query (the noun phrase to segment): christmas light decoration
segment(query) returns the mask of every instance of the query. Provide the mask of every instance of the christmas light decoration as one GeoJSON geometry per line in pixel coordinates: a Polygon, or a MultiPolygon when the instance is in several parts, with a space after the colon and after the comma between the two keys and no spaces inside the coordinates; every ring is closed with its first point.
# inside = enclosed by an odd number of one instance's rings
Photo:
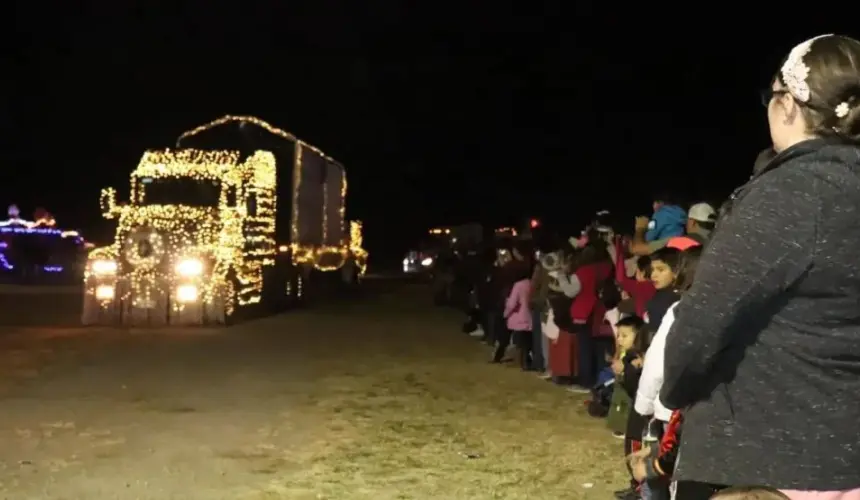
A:
{"type": "MultiPolygon", "coordinates": [[[[311,265],[321,271],[337,271],[350,257],[350,253],[355,254],[350,247],[350,242],[344,240],[339,246],[325,245],[315,246],[298,244],[299,236],[298,224],[299,218],[299,203],[298,197],[300,190],[302,175],[302,160],[305,148],[309,149],[331,163],[338,163],[318,148],[298,139],[294,135],[253,116],[233,115],[227,115],[218,119],[185,132],[178,137],[176,144],[178,148],[183,140],[219,126],[232,122],[254,125],[263,129],[272,134],[295,143],[295,151],[293,177],[291,232],[291,248],[294,265],[311,265]]],[[[329,200],[325,190],[323,214],[328,214],[327,204],[333,202],[338,203],[341,222],[345,217],[345,202],[347,194],[347,182],[344,176],[339,200],[329,200]]],[[[327,227],[327,220],[323,221],[324,235],[327,227]]],[[[361,249],[362,256],[366,259],[366,251],[361,249]]]]}
{"type": "MultiPolygon", "coordinates": [[[[43,216],[34,221],[25,220],[19,217],[20,211],[16,205],[11,205],[8,210],[10,218],[4,221],[0,221],[0,235],[21,236],[31,235],[48,236],[63,239],[72,239],[75,244],[84,246],[85,242],[77,231],[72,231],[57,229],[55,219],[43,210],[37,211],[43,216]]],[[[9,261],[4,251],[9,248],[9,243],[5,241],[0,242],[0,263],[0,270],[11,271],[15,269],[15,264],[9,261]]],[[[62,273],[65,267],[57,265],[43,265],[39,267],[45,273],[62,273]]]]}
{"type": "Polygon", "coordinates": [[[349,247],[350,251],[353,255],[361,276],[365,274],[366,270],[368,253],[363,247],[363,226],[361,221],[350,221],[350,242],[349,247]]]}
{"type": "Polygon", "coordinates": [[[35,221],[29,221],[15,217],[16,218],[11,218],[5,221],[0,221],[0,227],[19,226],[26,228],[51,228],[56,225],[56,221],[52,218],[42,218],[35,221]]]}
{"type": "MultiPolygon", "coordinates": [[[[361,246],[361,224],[351,225],[349,242],[345,237],[339,246],[288,244],[278,245],[275,240],[277,167],[274,154],[259,150],[242,162],[236,151],[207,151],[192,149],[147,151],[131,175],[130,204],[117,206],[115,189],[102,189],[100,204],[105,217],[118,219],[116,238],[112,246],[91,250],[85,272],[86,293],[106,308],[116,299],[130,300],[134,307],[148,308],[168,297],[173,311],[181,311],[191,304],[222,307],[227,317],[238,307],[262,301],[264,267],[275,266],[276,253],[290,253],[294,265],[313,266],[322,271],[338,270],[350,258],[355,259],[363,275],[367,254],[361,246]],[[160,179],[188,179],[220,185],[220,194],[216,206],[187,206],[178,200],[175,204],[152,204],[147,201],[148,185],[160,179]]],[[[233,121],[257,126],[294,143],[293,179],[280,179],[293,184],[290,240],[298,242],[298,196],[301,180],[302,156],[306,148],[334,162],[316,148],[254,117],[229,115],[183,133],[177,141],[177,148],[184,139],[233,121]]],[[[345,213],[346,182],[344,178],[339,200],[324,199],[325,203],[337,203],[341,221],[345,213]]],[[[300,295],[303,284],[299,281],[295,285],[300,295]]]]}
{"type": "Polygon", "coordinates": [[[261,301],[263,266],[274,264],[275,158],[270,152],[259,151],[240,164],[238,152],[187,150],[146,152],[131,177],[131,205],[118,206],[115,202],[115,191],[110,188],[103,190],[100,203],[106,216],[118,219],[117,237],[111,248],[91,251],[85,281],[98,276],[99,282],[87,287],[89,294],[96,294],[104,276],[117,274],[109,263],[121,258],[122,278],[127,279],[130,286],[115,296],[101,291],[101,297],[131,299],[134,306],[145,307],[167,294],[176,298],[172,303],[175,310],[182,310],[186,304],[198,300],[207,305],[223,304],[226,315],[232,314],[235,306],[257,303],[261,301]],[[147,180],[181,178],[220,183],[221,188],[217,206],[197,207],[184,205],[146,204],[147,180]],[[188,262],[198,262],[200,268],[207,267],[208,274],[188,272],[188,262]],[[248,199],[255,197],[256,210],[253,215],[248,213],[248,199]],[[228,190],[236,190],[235,205],[228,204],[228,190]]]}

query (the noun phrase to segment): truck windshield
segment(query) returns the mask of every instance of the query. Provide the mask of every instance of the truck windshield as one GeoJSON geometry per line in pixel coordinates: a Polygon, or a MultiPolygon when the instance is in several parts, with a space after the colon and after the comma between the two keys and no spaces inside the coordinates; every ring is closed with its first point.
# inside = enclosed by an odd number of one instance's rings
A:
{"type": "Polygon", "coordinates": [[[221,189],[220,182],[215,180],[201,180],[184,177],[172,177],[160,178],[140,177],[139,182],[143,194],[142,205],[182,205],[202,207],[214,207],[218,205],[221,189]]]}

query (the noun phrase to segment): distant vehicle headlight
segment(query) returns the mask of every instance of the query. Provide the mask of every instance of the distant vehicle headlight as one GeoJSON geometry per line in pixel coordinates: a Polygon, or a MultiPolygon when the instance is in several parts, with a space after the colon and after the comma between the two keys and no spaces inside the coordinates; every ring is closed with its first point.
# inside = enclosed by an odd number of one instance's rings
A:
{"type": "Polygon", "coordinates": [[[431,266],[433,264],[433,260],[432,257],[425,257],[421,262],[422,266],[427,267],[431,266]]]}
{"type": "Polygon", "coordinates": [[[112,260],[99,259],[92,261],[91,265],[91,269],[94,274],[102,276],[108,275],[112,275],[116,273],[118,267],[116,262],[112,260]]]}
{"type": "Polygon", "coordinates": [[[203,272],[203,263],[198,259],[183,259],[177,263],[175,270],[178,275],[185,277],[193,277],[200,276],[203,272]]]}

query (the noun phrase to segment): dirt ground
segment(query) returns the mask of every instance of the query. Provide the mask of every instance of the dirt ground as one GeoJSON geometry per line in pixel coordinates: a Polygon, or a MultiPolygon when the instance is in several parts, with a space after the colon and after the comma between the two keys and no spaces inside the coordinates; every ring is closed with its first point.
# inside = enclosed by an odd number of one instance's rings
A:
{"type": "Polygon", "coordinates": [[[207,500],[320,499],[605,499],[625,483],[621,444],[600,421],[586,416],[583,399],[514,368],[486,364],[488,348],[458,332],[461,319],[455,312],[432,308],[425,286],[392,284],[368,297],[346,304],[293,312],[223,330],[168,329],[156,332],[40,326],[0,326],[0,498],[12,500],[179,499],[207,500]]]}

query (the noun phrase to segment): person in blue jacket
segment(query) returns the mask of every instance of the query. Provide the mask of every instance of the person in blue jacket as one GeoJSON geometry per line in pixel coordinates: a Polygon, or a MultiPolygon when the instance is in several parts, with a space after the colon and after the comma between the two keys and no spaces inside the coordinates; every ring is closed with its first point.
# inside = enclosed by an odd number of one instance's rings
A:
{"type": "Polygon", "coordinates": [[[687,221],[687,214],[685,210],[677,205],[667,201],[664,196],[654,202],[654,212],[650,220],[645,236],[645,240],[649,242],[677,236],[681,236],[685,234],[685,228],[687,221]]]}

